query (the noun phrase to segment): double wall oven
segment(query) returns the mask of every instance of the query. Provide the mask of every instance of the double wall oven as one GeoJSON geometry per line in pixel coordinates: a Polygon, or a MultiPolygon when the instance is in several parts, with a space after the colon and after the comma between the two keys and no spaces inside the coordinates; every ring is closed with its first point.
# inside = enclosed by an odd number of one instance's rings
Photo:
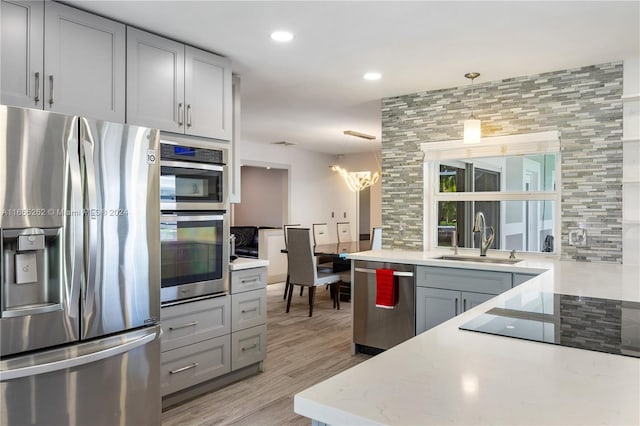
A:
{"type": "Polygon", "coordinates": [[[160,230],[161,242],[161,301],[164,305],[188,299],[214,295],[225,295],[228,291],[229,236],[227,180],[227,149],[208,142],[161,140],[160,206],[161,210],[160,230]]]}

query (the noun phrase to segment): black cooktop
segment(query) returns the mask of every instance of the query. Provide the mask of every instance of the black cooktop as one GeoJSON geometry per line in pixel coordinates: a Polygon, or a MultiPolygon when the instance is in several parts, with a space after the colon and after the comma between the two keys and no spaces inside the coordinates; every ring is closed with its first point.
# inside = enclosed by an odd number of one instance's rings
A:
{"type": "Polygon", "coordinates": [[[549,293],[538,293],[533,296],[522,294],[506,301],[503,306],[493,308],[459,327],[461,329],[572,347],[640,358],[640,303],[616,300],[549,293]]]}

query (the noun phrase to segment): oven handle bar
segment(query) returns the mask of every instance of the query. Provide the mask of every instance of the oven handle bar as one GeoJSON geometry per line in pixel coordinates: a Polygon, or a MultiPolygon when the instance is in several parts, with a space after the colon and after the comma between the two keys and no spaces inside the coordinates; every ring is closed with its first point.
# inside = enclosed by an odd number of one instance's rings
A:
{"type": "Polygon", "coordinates": [[[224,215],[183,215],[179,216],[175,215],[161,215],[161,222],[164,223],[190,222],[197,221],[219,221],[224,220],[224,215]]]}
{"type": "Polygon", "coordinates": [[[160,163],[161,167],[169,167],[185,169],[191,169],[206,170],[217,171],[224,172],[224,166],[222,165],[205,164],[199,163],[192,163],[176,161],[171,161],[161,160],[160,163]]]}

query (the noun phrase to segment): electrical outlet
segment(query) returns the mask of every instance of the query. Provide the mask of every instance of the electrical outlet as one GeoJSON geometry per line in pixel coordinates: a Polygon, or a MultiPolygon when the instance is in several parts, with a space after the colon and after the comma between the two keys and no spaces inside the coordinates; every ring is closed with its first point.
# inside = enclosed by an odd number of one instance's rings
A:
{"type": "Polygon", "coordinates": [[[587,236],[586,229],[581,228],[579,229],[573,230],[569,232],[569,245],[579,247],[586,247],[587,243],[586,244],[587,236]]]}

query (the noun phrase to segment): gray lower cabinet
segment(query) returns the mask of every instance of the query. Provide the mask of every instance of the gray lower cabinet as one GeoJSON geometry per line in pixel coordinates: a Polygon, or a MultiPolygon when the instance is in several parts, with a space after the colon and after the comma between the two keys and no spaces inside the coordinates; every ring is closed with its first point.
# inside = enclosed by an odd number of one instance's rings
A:
{"type": "Polygon", "coordinates": [[[434,267],[418,266],[417,270],[416,291],[416,335],[460,314],[507,290],[512,287],[512,273],[508,272],[464,269],[445,267],[434,267]]]}
{"type": "Polygon", "coordinates": [[[223,375],[231,371],[231,347],[230,334],[163,352],[161,356],[161,391],[164,396],[200,383],[223,375]]]}
{"type": "Polygon", "coordinates": [[[538,275],[536,274],[535,274],[513,273],[513,287],[514,287],[523,283],[533,278],[534,277],[538,275]]]}
{"type": "Polygon", "coordinates": [[[231,272],[232,313],[231,328],[232,354],[231,352],[232,371],[263,361],[266,355],[267,335],[266,325],[267,315],[266,297],[267,267],[260,267],[234,271],[231,272]]]}
{"type": "Polygon", "coordinates": [[[490,299],[495,296],[494,294],[476,293],[425,287],[417,287],[416,294],[416,335],[435,326],[490,299]]]}
{"type": "Polygon", "coordinates": [[[168,306],[161,308],[161,324],[163,332],[161,343],[161,379],[162,395],[164,396],[200,383],[223,375],[231,371],[231,296],[222,296],[168,306]]]}
{"type": "Polygon", "coordinates": [[[80,115],[102,120],[125,122],[125,25],[66,5],[50,1],[14,1],[2,0],[0,13],[2,28],[1,71],[1,84],[0,91],[2,104],[44,109],[67,114],[80,115]]]}
{"type": "Polygon", "coordinates": [[[153,34],[130,27],[127,27],[127,123],[156,128],[171,132],[231,141],[232,133],[232,84],[231,63],[229,59],[153,34]]]}

